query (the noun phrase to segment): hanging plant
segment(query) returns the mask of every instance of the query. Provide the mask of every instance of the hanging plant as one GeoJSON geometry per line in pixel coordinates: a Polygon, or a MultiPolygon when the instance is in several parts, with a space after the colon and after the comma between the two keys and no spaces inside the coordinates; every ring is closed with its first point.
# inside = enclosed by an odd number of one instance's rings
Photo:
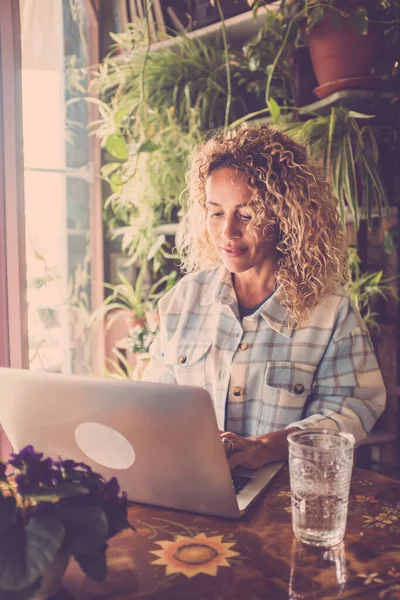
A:
{"type": "Polygon", "coordinates": [[[311,155],[318,160],[322,161],[327,175],[332,181],[334,192],[338,200],[343,225],[345,224],[347,212],[350,211],[353,217],[356,229],[358,229],[361,218],[366,218],[370,227],[374,211],[381,217],[390,215],[390,208],[385,187],[383,183],[379,161],[378,141],[379,131],[371,122],[373,115],[367,115],[348,110],[342,107],[333,107],[328,116],[316,116],[301,123],[293,123],[286,127],[286,133],[304,143],[311,155]]]}

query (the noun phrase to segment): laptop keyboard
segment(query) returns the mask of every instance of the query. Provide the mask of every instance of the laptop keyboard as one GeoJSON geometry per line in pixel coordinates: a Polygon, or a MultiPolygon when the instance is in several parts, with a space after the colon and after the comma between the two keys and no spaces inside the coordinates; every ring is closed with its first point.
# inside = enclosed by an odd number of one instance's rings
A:
{"type": "Polygon", "coordinates": [[[235,492],[236,495],[240,493],[247,485],[252,479],[252,477],[244,476],[242,475],[232,474],[232,480],[235,492]]]}

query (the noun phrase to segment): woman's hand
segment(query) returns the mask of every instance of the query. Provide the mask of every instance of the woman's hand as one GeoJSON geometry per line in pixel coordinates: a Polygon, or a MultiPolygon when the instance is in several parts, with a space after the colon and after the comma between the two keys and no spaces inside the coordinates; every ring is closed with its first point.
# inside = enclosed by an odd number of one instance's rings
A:
{"type": "Polygon", "coordinates": [[[290,432],[298,428],[292,428],[273,432],[260,436],[245,438],[238,435],[232,432],[220,432],[221,439],[227,438],[232,444],[225,443],[229,465],[232,470],[239,465],[252,469],[257,469],[268,463],[288,459],[288,448],[287,437],[290,432]]]}

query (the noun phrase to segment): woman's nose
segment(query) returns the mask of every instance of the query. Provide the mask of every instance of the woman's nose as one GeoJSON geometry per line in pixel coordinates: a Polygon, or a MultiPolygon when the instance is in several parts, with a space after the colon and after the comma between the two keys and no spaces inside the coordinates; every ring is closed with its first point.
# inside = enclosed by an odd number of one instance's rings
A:
{"type": "Polygon", "coordinates": [[[231,219],[227,218],[224,223],[224,226],[222,232],[222,236],[226,239],[235,239],[239,238],[241,234],[240,230],[237,226],[234,219],[231,219]]]}

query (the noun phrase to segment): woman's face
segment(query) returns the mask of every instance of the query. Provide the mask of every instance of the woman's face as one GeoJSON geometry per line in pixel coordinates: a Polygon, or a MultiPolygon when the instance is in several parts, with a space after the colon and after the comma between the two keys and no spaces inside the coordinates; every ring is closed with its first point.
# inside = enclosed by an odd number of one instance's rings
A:
{"type": "Polygon", "coordinates": [[[252,197],[252,192],[243,173],[231,167],[223,167],[212,172],[207,178],[206,189],[207,228],[209,235],[224,266],[232,273],[241,273],[255,268],[257,270],[267,261],[275,263],[277,255],[276,245],[277,241],[276,229],[271,226],[254,228],[248,226],[251,219],[251,213],[248,206],[252,197]]]}

